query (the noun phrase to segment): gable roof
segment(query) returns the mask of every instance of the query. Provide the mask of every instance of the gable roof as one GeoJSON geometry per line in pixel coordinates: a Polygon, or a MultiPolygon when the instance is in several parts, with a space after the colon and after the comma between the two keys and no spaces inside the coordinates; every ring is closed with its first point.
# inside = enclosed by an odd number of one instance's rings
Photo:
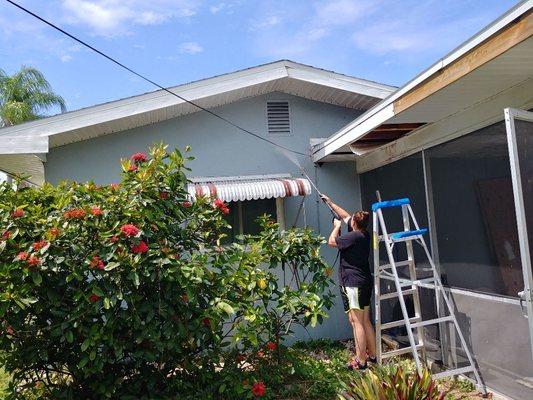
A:
{"type": "MultiPolygon", "coordinates": [[[[270,92],[279,91],[309,99],[355,109],[367,110],[394,91],[395,87],[348,76],[286,60],[279,61],[173,87],[168,89],[206,108],[211,108],[270,92]]],[[[143,94],[93,106],[10,127],[0,129],[0,136],[34,138],[48,144],[39,146],[40,152],[45,153],[52,148],[166,120],[199,111],[196,107],[162,90],[158,90],[143,94]]],[[[27,147],[13,145],[10,153],[28,153],[27,147]]]]}

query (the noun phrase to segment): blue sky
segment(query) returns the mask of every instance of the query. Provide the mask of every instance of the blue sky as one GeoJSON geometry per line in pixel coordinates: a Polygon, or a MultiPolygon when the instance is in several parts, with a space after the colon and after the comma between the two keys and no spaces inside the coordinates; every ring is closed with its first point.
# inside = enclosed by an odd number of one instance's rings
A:
{"type": "MultiPolygon", "coordinates": [[[[281,59],[288,59],[387,84],[400,86],[517,3],[511,0],[322,0],[251,1],[243,0],[207,1],[195,0],[17,0],[23,5],[78,36],[163,85],[171,86],[281,59]]],[[[70,110],[150,91],[154,88],[18,10],[7,2],[0,0],[0,68],[10,73],[25,65],[33,66],[43,71],[56,92],[64,97],[70,110]]]]}

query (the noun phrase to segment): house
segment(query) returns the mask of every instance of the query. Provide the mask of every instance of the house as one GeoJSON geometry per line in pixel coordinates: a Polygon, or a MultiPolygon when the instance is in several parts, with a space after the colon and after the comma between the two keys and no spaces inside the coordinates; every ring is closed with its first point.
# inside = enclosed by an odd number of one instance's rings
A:
{"type": "MultiPolygon", "coordinates": [[[[250,130],[287,147],[311,154],[298,160],[319,187],[348,209],[370,208],[378,189],[385,200],[409,196],[420,224],[429,227],[431,251],[455,305],[457,317],[488,388],[514,399],[533,399],[533,359],[530,333],[533,329],[533,284],[529,248],[533,234],[531,159],[533,97],[533,0],[523,1],[399,89],[287,61],[281,61],[172,88],[176,92],[250,130]],[[524,301],[518,295],[525,290],[524,301]]],[[[31,173],[34,183],[67,179],[112,183],[119,174],[117,160],[160,140],[178,148],[190,144],[197,159],[193,164],[191,192],[212,190],[230,196],[235,233],[253,230],[250,222],[257,213],[270,212],[284,225],[309,225],[324,235],[330,232],[331,216],[301,176],[298,167],[268,144],[246,135],[164,92],[157,91],[0,130],[0,170],[31,173]]],[[[463,357],[453,334],[440,333],[436,326],[426,329],[426,342],[435,349],[428,355],[450,365],[460,364],[463,357]]],[[[312,331],[312,336],[347,337],[351,334],[339,303],[323,326],[312,331]]],[[[421,288],[422,308],[432,314],[436,308],[427,290],[421,288]]],[[[387,318],[395,319],[395,304],[384,310],[387,318]]],[[[335,252],[324,248],[325,257],[333,263],[335,252]]],[[[391,230],[402,221],[390,218],[391,230]]],[[[388,332],[401,340],[401,330],[388,332]]]]}
{"type": "MultiPolygon", "coordinates": [[[[0,170],[7,172],[23,172],[31,176],[32,183],[39,184],[45,181],[56,183],[65,179],[79,181],[93,180],[100,185],[118,181],[121,170],[119,161],[135,152],[144,151],[152,144],[161,142],[182,149],[189,144],[196,159],[188,165],[192,168],[190,194],[212,193],[229,202],[232,236],[242,233],[254,233],[255,219],[265,212],[275,216],[283,226],[309,226],[327,236],[331,226],[331,216],[294,163],[270,144],[252,137],[162,90],[140,95],[6,128],[0,130],[0,170]]],[[[286,147],[310,155],[310,142],[313,138],[332,134],[391,94],[396,88],[288,61],[280,61],[171,88],[181,96],[211,110],[250,131],[258,133],[286,147]]],[[[327,193],[335,194],[335,198],[349,209],[360,208],[360,194],[353,162],[328,163],[322,167],[313,163],[310,157],[295,155],[310,177],[327,193]]],[[[316,337],[346,338],[352,335],[340,302],[325,323],[310,333],[316,337]]],[[[333,263],[336,252],[325,247],[324,254],[329,262],[333,263]]],[[[303,331],[296,336],[303,339],[310,337],[303,331]]]]}

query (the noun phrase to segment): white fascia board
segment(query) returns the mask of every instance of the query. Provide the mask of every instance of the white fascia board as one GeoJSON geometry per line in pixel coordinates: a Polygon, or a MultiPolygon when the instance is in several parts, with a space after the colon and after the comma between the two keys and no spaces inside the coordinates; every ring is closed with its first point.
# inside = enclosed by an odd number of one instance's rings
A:
{"type": "Polygon", "coordinates": [[[47,153],[49,148],[49,138],[45,136],[36,137],[38,136],[0,136],[0,154],[32,154],[47,153]]]}
{"type": "MultiPolygon", "coordinates": [[[[24,133],[24,135],[52,135],[136,115],[167,107],[185,103],[184,101],[161,90],[91,107],[7,128],[0,129],[0,134],[7,135],[15,135],[24,133]]],[[[282,64],[274,68],[258,71],[247,70],[237,75],[225,75],[191,84],[168,89],[191,101],[195,101],[222,93],[276,80],[287,77],[287,70],[282,64]]]]}
{"type": "MultiPolygon", "coordinates": [[[[464,42],[430,67],[418,75],[402,87],[342,129],[332,135],[315,149],[313,159],[318,161],[326,155],[348,143],[344,140],[340,140],[341,137],[349,133],[352,138],[351,131],[375,114],[382,112],[389,113],[386,109],[388,106],[392,106],[394,102],[418,85],[445,67],[464,55],[508,25],[514,20],[527,12],[533,8],[533,0],[527,0],[515,6],[502,16],[487,26],[471,38],[464,42]],[[329,147],[327,151],[322,151],[325,147],[329,147]]],[[[359,134],[360,137],[365,134],[359,134]]],[[[376,126],[369,128],[372,129],[376,126]]]]}
{"type": "Polygon", "coordinates": [[[355,141],[383,123],[394,116],[393,105],[390,104],[377,113],[370,115],[362,120],[359,118],[339,131],[339,137],[335,140],[327,140],[319,145],[319,148],[313,153],[313,161],[318,162],[326,156],[334,152],[340,148],[355,141]]]}
{"type": "Polygon", "coordinates": [[[364,95],[367,96],[382,99],[386,97],[396,90],[396,88],[368,81],[355,79],[324,71],[312,71],[299,68],[290,67],[287,68],[289,77],[298,80],[342,90],[364,95]]]}

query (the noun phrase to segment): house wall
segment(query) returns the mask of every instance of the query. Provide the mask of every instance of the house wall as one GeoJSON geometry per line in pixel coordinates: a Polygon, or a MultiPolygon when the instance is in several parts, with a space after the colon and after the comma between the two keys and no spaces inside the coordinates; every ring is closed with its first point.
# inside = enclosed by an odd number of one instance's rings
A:
{"type": "MultiPolygon", "coordinates": [[[[227,176],[289,173],[296,177],[302,175],[297,167],[269,144],[241,132],[206,113],[201,112],[138,128],[56,148],[50,149],[45,166],[46,181],[54,183],[64,179],[80,181],[94,180],[97,184],[105,184],[118,181],[120,176],[119,158],[128,158],[133,152],[144,151],[153,143],[165,142],[171,148],[181,148],[189,144],[196,159],[189,164],[192,169],[191,176],[227,176]]],[[[252,131],[264,134],[266,130],[266,117],[265,112],[267,100],[288,100],[290,104],[292,135],[284,137],[268,137],[283,145],[304,152],[309,151],[309,138],[329,136],[359,115],[360,111],[334,106],[281,93],[270,93],[216,108],[215,112],[252,131]]],[[[330,195],[349,210],[361,208],[359,187],[355,171],[355,163],[345,162],[324,164],[320,167],[313,164],[309,158],[299,156],[300,161],[310,176],[315,180],[321,191],[330,195]]],[[[347,338],[352,334],[339,300],[324,324],[307,332],[300,330],[295,333],[297,339],[315,337],[347,338]]],[[[327,208],[321,205],[315,193],[305,199],[305,218],[308,225],[325,236],[330,235],[331,217],[327,208]]],[[[286,223],[292,225],[301,201],[301,197],[285,199],[286,223]]],[[[336,252],[324,246],[323,254],[330,263],[334,261],[336,252]]],[[[300,227],[304,223],[303,214],[299,221],[300,227]]]]}

